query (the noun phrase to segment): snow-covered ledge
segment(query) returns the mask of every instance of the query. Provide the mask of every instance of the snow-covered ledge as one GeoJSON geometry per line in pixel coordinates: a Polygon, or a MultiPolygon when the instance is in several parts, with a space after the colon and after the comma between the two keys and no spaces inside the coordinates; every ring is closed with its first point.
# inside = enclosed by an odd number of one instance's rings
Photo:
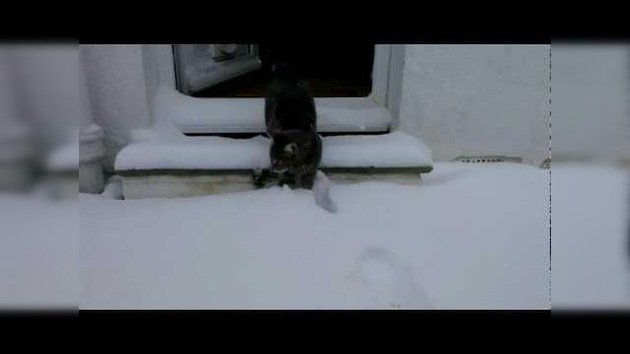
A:
{"type": "MultiPolygon", "coordinates": [[[[121,150],[115,160],[115,172],[122,177],[122,191],[125,199],[161,197],[166,198],[253,190],[252,170],[270,166],[269,156],[270,140],[262,136],[246,139],[234,139],[214,136],[192,137],[174,134],[165,127],[135,132],[135,141],[121,150]]],[[[367,181],[387,181],[403,184],[420,184],[420,174],[432,171],[431,150],[418,139],[401,131],[396,131],[388,134],[356,136],[329,136],[322,139],[323,150],[320,168],[334,181],[341,183],[367,181]]]]}
{"type": "MultiPolygon", "coordinates": [[[[177,119],[167,112],[188,112],[190,118],[201,117],[208,112],[204,103],[193,104],[178,101],[189,97],[182,97],[167,86],[156,87],[157,99],[153,101],[154,120],[151,128],[133,130],[130,135],[130,143],[116,155],[114,167],[116,174],[122,176],[122,195],[127,199],[159,197],[169,198],[250,190],[254,188],[251,174],[253,170],[269,166],[269,148],[270,140],[262,136],[246,139],[235,139],[213,136],[185,137],[177,119]]],[[[420,180],[420,173],[430,173],[433,164],[431,150],[420,140],[400,130],[388,134],[378,135],[336,136],[324,137],[321,166],[334,182],[353,182],[369,180],[392,181],[405,184],[417,184],[420,180]]],[[[234,120],[245,119],[260,126],[259,131],[264,131],[261,117],[235,116],[234,120]]]]}
{"type": "MultiPolygon", "coordinates": [[[[264,111],[264,98],[215,98],[211,99],[190,97],[179,92],[174,88],[162,87],[157,91],[155,99],[157,120],[172,120],[176,127],[183,133],[260,133],[265,131],[264,122],[260,113],[264,111]]],[[[373,132],[382,132],[388,130],[393,119],[387,108],[376,103],[372,98],[358,97],[323,98],[315,98],[318,120],[318,132],[354,132],[358,131],[373,132]]]]}
{"type": "MultiPolygon", "coordinates": [[[[234,139],[214,136],[194,137],[183,137],[176,139],[160,139],[130,144],[120,151],[116,158],[115,167],[117,172],[160,170],[251,170],[270,166],[269,153],[271,140],[262,136],[246,139],[234,139]]],[[[344,168],[418,168],[425,172],[430,172],[432,167],[431,150],[418,139],[401,131],[396,131],[391,133],[380,135],[334,136],[322,137],[322,157],[320,165],[323,169],[344,168]]]]}

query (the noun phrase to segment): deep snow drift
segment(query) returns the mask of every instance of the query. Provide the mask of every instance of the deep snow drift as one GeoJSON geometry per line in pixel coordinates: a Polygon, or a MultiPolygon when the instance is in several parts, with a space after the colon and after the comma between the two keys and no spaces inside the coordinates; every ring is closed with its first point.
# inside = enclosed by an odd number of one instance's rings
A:
{"type": "Polygon", "coordinates": [[[437,163],[420,186],[405,186],[387,183],[367,183],[330,186],[330,193],[339,210],[332,215],[314,204],[312,191],[274,188],[234,194],[190,198],[117,201],[102,196],[80,195],[80,268],[82,308],[549,308],[548,171],[520,164],[471,165],[437,163]]]}

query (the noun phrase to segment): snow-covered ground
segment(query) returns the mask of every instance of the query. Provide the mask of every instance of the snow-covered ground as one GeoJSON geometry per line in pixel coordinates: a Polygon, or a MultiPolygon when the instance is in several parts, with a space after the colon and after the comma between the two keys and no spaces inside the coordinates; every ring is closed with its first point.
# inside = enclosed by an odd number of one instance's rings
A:
{"type": "MultiPolygon", "coordinates": [[[[119,201],[92,195],[81,195],[79,201],[46,201],[40,196],[0,195],[0,224],[4,227],[0,240],[0,308],[70,308],[80,300],[83,308],[510,308],[545,308],[549,307],[548,171],[517,164],[474,165],[438,163],[432,173],[425,175],[422,186],[370,183],[331,186],[331,193],[339,212],[331,214],[316,206],[311,192],[277,188],[227,195],[179,199],[119,201]]],[[[630,308],[629,185],[628,172],[615,168],[554,163],[552,170],[553,225],[551,294],[554,308],[630,308]]]]}
{"type": "Polygon", "coordinates": [[[553,163],[552,170],[552,304],[554,309],[593,309],[597,308],[630,309],[630,209],[627,205],[630,201],[630,176],[627,170],[618,168],[592,165],[562,164],[553,163]]]}
{"type": "Polygon", "coordinates": [[[19,195],[0,194],[0,223],[1,227],[0,238],[0,309],[76,309],[79,299],[79,277],[78,262],[79,238],[78,201],[74,200],[53,201],[44,199],[41,195],[19,195]]]}
{"type": "Polygon", "coordinates": [[[550,304],[548,186],[549,171],[518,164],[469,165],[456,163],[437,163],[420,186],[406,186],[389,183],[366,183],[331,186],[330,193],[338,209],[337,213],[328,213],[316,205],[311,191],[274,188],[234,194],[175,199],[152,199],[120,201],[93,195],[80,195],[80,302],[82,308],[465,308],[548,308],[550,304]]]}

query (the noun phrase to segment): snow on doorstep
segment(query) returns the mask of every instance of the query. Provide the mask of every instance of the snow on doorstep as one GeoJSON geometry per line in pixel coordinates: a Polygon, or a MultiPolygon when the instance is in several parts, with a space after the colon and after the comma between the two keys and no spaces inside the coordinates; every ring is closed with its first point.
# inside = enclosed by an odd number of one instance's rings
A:
{"type": "Polygon", "coordinates": [[[431,150],[417,138],[400,131],[396,131],[389,134],[383,135],[348,136],[334,136],[323,138],[323,144],[322,167],[407,167],[432,166],[431,150]]]}
{"type": "MultiPolygon", "coordinates": [[[[121,150],[116,158],[115,166],[117,171],[156,169],[251,169],[269,166],[269,148],[270,140],[261,136],[248,139],[235,139],[220,137],[189,137],[167,142],[151,142],[133,143],[121,150]]],[[[336,136],[323,138],[323,149],[321,167],[423,167],[432,165],[430,149],[418,139],[403,132],[398,131],[389,134],[381,135],[351,136],[336,136]]]]}
{"type": "MultiPolygon", "coordinates": [[[[190,97],[170,88],[161,87],[157,95],[155,112],[159,121],[172,121],[182,131],[189,133],[225,132],[261,132],[265,130],[263,116],[264,108],[264,98],[215,98],[211,99],[190,97]]],[[[318,117],[318,131],[351,131],[362,130],[379,131],[386,130],[391,122],[391,116],[388,111],[368,98],[356,97],[344,98],[315,98],[318,117]]]]}
{"type": "Polygon", "coordinates": [[[438,163],[420,186],[405,186],[387,183],[331,184],[330,195],[337,207],[337,213],[330,213],[315,205],[311,191],[276,187],[240,193],[189,198],[120,201],[92,195],[80,195],[81,252],[80,256],[81,308],[166,308],[287,309],[400,308],[475,309],[549,308],[549,235],[547,205],[548,171],[517,164],[474,165],[438,163]]]}
{"type": "Polygon", "coordinates": [[[115,166],[116,171],[155,169],[246,169],[261,168],[269,166],[269,139],[258,136],[250,139],[235,139],[220,137],[189,137],[174,141],[133,143],[122,149],[116,157],[115,166]]]}

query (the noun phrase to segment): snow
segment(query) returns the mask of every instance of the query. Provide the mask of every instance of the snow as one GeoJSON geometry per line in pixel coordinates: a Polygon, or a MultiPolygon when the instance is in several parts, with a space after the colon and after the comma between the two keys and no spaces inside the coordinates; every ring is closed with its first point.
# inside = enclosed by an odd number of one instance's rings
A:
{"type": "Polygon", "coordinates": [[[337,208],[336,204],[330,195],[330,190],[331,182],[323,172],[318,170],[316,174],[312,190],[315,200],[316,204],[326,210],[332,213],[336,213],[338,209],[337,208]]]}
{"type": "Polygon", "coordinates": [[[120,151],[115,160],[115,167],[117,171],[130,170],[155,169],[250,169],[267,167],[270,165],[269,158],[269,139],[259,136],[249,139],[235,139],[211,136],[205,137],[183,138],[179,140],[159,142],[132,143],[120,151]]]}
{"type": "Polygon", "coordinates": [[[0,223],[2,230],[0,237],[0,310],[9,309],[76,309],[79,301],[79,271],[78,267],[79,235],[78,204],[76,200],[54,201],[44,199],[36,195],[18,195],[0,194],[0,223]]]}
{"type": "Polygon", "coordinates": [[[52,170],[78,170],[79,166],[79,159],[80,151],[79,142],[75,141],[64,145],[53,152],[50,156],[48,160],[48,168],[52,170]]]}
{"type": "MultiPolygon", "coordinates": [[[[182,131],[188,133],[229,132],[263,132],[265,129],[262,117],[264,110],[264,98],[197,98],[185,95],[172,88],[160,87],[156,94],[155,109],[157,121],[172,122],[182,131]],[[236,99],[239,104],[234,104],[236,99]]],[[[391,121],[391,116],[386,108],[380,106],[370,99],[362,97],[344,97],[340,98],[315,98],[318,120],[318,131],[356,131],[357,129],[375,131],[381,131],[387,129],[391,121]]]]}
{"type": "Polygon", "coordinates": [[[119,199],[119,200],[123,199],[123,194],[122,181],[121,177],[117,175],[112,175],[109,179],[101,195],[113,199],[119,199]]]}
{"type": "Polygon", "coordinates": [[[630,197],[630,177],[627,170],[603,165],[559,164],[554,162],[552,169],[552,300],[553,308],[590,309],[597,308],[630,309],[630,209],[628,205],[630,197]]]}
{"type": "Polygon", "coordinates": [[[407,167],[428,166],[432,165],[430,149],[418,139],[401,131],[395,131],[389,134],[379,135],[335,136],[323,138],[323,153],[321,165],[325,167],[407,167]]]}
{"type": "MultiPolygon", "coordinates": [[[[269,166],[269,139],[259,136],[249,139],[235,139],[211,136],[213,137],[183,137],[176,139],[161,141],[150,141],[133,143],[124,148],[117,156],[115,166],[117,171],[151,169],[255,169],[269,166]]],[[[324,137],[321,167],[423,167],[432,165],[430,149],[416,138],[401,131],[396,131],[388,134],[357,136],[338,136],[324,137]]]]}
{"type": "Polygon", "coordinates": [[[313,191],[275,187],[240,193],[176,199],[114,200],[105,197],[81,194],[80,199],[80,242],[81,308],[210,308],[255,309],[286,308],[549,308],[549,290],[548,171],[521,164],[468,165],[459,163],[437,163],[419,187],[385,183],[333,184],[328,187],[339,211],[331,214],[313,203],[313,191]]]}

